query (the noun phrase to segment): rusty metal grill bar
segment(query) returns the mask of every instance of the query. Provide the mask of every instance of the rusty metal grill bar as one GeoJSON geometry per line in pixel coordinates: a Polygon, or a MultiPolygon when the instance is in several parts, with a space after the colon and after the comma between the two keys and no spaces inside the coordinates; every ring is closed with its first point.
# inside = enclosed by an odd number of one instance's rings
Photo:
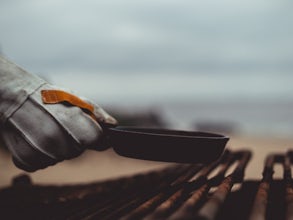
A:
{"type": "Polygon", "coordinates": [[[244,174],[252,154],[247,150],[240,151],[226,151],[220,159],[208,165],[175,165],[161,170],[98,183],[68,186],[40,186],[31,184],[27,176],[16,178],[12,187],[0,190],[0,215],[1,219],[89,219],[119,219],[123,220],[142,219],[146,220],[159,219],[169,219],[173,220],[186,219],[216,220],[221,219],[247,219],[252,220],[293,219],[293,191],[291,166],[293,156],[293,152],[289,151],[285,154],[274,154],[268,155],[264,164],[262,181],[244,181],[244,174]],[[283,180],[273,178],[275,164],[281,164],[283,168],[283,180]],[[240,185],[240,190],[230,191],[236,183],[240,185]]]}
{"type": "Polygon", "coordinates": [[[254,202],[249,220],[264,220],[270,218],[269,212],[272,211],[268,208],[269,204],[270,190],[273,180],[274,169],[274,165],[278,163],[282,164],[283,168],[283,186],[284,190],[285,212],[284,216],[278,216],[279,219],[287,219],[285,220],[293,219],[293,194],[292,177],[291,168],[292,154],[290,151],[284,155],[274,154],[267,156],[263,172],[263,179],[259,185],[257,193],[254,202]]]}
{"type": "Polygon", "coordinates": [[[284,178],[285,184],[286,190],[285,188],[286,194],[285,193],[286,208],[286,219],[288,220],[293,219],[293,189],[292,180],[291,163],[290,152],[288,152],[285,157],[284,160],[283,166],[284,172],[284,178]]]}

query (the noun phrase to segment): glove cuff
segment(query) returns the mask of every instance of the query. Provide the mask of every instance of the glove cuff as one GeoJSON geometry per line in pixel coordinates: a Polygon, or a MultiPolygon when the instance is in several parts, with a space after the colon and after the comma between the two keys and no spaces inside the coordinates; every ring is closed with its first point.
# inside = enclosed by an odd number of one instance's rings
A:
{"type": "Polygon", "coordinates": [[[44,80],[27,72],[15,64],[11,62],[0,56],[0,101],[1,99],[0,108],[0,126],[2,126],[11,115],[23,104],[30,94],[31,94],[41,86],[47,83],[44,80]]]}

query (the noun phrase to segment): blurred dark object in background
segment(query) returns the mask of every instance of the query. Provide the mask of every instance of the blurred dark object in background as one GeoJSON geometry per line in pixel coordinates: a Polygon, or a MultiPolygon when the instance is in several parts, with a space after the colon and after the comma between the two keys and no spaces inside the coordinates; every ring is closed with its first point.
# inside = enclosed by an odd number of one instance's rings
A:
{"type": "Polygon", "coordinates": [[[236,124],[232,122],[225,121],[199,121],[194,123],[194,126],[196,130],[203,131],[218,133],[223,133],[221,134],[229,135],[237,133],[239,131],[236,124]]]}
{"type": "Polygon", "coordinates": [[[136,126],[148,128],[154,127],[157,128],[164,128],[168,125],[167,124],[163,118],[160,113],[154,110],[133,111],[126,111],[128,112],[118,109],[114,109],[116,110],[111,110],[109,111],[111,115],[112,115],[118,120],[119,126],[136,126]]]}

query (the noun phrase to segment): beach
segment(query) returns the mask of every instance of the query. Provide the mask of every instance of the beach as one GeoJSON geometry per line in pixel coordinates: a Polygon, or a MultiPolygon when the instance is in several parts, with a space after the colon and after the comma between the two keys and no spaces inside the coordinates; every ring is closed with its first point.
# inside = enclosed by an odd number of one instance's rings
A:
{"type": "MultiPolygon", "coordinates": [[[[21,174],[29,174],[34,184],[43,184],[48,185],[52,184],[56,185],[69,184],[86,183],[103,180],[132,175],[136,173],[141,173],[156,169],[159,169],[171,165],[172,163],[146,161],[133,159],[120,156],[111,150],[103,152],[98,152],[90,150],[87,151],[79,157],[71,160],[65,161],[51,167],[31,173],[27,173],[15,167],[11,159],[9,154],[1,149],[0,152],[0,165],[1,169],[0,174],[0,187],[2,188],[10,185],[13,178],[14,177],[21,174]]],[[[235,150],[242,149],[249,149],[254,153],[246,171],[245,179],[260,179],[263,167],[264,159],[269,153],[282,152],[286,152],[293,144],[293,139],[276,137],[232,135],[227,145],[227,148],[235,150]]],[[[282,177],[282,168],[278,164],[275,168],[276,170],[275,177],[282,177]]]]}

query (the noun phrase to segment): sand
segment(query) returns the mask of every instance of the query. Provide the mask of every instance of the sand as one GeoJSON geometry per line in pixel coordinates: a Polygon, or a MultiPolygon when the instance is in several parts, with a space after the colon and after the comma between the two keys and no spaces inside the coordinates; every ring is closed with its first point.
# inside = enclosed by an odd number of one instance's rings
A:
{"type": "MultiPolygon", "coordinates": [[[[116,178],[120,176],[130,175],[156,169],[162,168],[171,164],[169,163],[146,161],[139,160],[122,157],[117,155],[111,150],[103,152],[99,152],[88,150],[78,158],[71,160],[62,162],[56,165],[33,173],[29,173],[34,183],[43,184],[67,184],[86,183],[94,181],[116,178]]],[[[253,157],[248,166],[245,177],[247,179],[257,179],[261,178],[261,174],[265,157],[268,153],[281,152],[285,152],[292,147],[293,149],[293,139],[277,137],[250,137],[235,135],[231,137],[231,138],[227,146],[231,149],[235,150],[240,149],[250,149],[253,153],[253,157]]],[[[14,176],[27,173],[15,167],[11,160],[11,156],[6,152],[0,149],[0,187],[2,188],[9,185],[14,176]]],[[[275,176],[282,176],[282,171],[281,166],[276,166],[276,172],[275,176]]]]}

